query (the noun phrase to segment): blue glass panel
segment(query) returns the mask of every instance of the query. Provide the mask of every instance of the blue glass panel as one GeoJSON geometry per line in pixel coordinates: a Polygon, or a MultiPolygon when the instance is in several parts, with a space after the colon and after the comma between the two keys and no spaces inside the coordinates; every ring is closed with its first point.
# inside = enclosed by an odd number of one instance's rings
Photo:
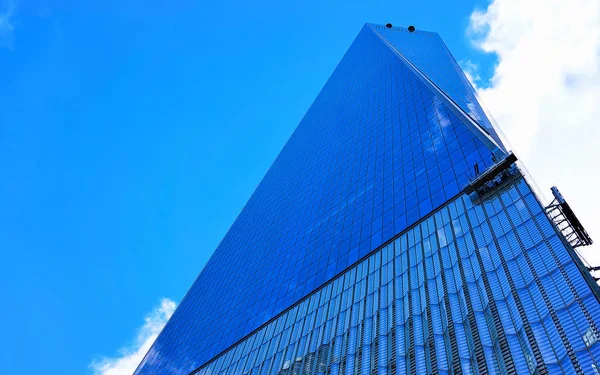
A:
{"type": "Polygon", "coordinates": [[[390,28],[378,25],[370,25],[374,30],[388,41],[458,105],[501,145],[502,144],[492,124],[485,113],[472,86],[438,34],[433,32],[421,31],[410,32],[404,27],[394,27],[390,28]]]}

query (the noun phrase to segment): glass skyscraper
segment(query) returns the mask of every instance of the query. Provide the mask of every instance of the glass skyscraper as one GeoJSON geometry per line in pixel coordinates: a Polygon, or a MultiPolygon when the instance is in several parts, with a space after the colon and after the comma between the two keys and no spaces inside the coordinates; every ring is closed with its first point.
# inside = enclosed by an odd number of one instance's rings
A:
{"type": "Polygon", "coordinates": [[[572,247],[591,242],[571,210],[556,189],[558,215],[551,215],[534,193],[513,153],[507,149],[464,74],[437,33],[366,23],[134,374],[232,375],[469,374],[600,374],[600,296],[598,288],[572,247]]]}

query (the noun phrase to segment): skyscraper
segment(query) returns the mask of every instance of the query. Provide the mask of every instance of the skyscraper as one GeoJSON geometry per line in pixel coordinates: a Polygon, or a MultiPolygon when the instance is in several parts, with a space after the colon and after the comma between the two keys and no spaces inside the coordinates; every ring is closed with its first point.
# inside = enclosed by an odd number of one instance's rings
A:
{"type": "Polygon", "coordinates": [[[135,374],[265,374],[518,374],[598,373],[600,369],[600,294],[597,286],[572,248],[592,241],[556,188],[554,204],[545,207],[534,193],[511,151],[507,149],[468,81],[437,33],[366,23],[140,365],[135,374]]]}

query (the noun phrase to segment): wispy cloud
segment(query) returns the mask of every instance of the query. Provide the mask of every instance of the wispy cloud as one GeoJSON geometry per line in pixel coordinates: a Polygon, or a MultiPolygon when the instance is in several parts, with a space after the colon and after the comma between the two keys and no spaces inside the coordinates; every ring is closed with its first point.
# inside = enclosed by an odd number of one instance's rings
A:
{"type": "MultiPolygon", "coordinates": [[[[478,89],[479,94],[538,183],[544,190],[552,184],[557,184],[593,235],[600,236],[600,221],[597,214],[600,210],[600,196],[597,191],[600,180],[597,164],[600,159],[600,65],[600,2],[596,0],[493,0],[486,10],[472,12],[468,34],[480,50],[497,55],[498,62],[488,87],[478,89]]],[[[600,257],[594,252],[586,252],[592,261],[600,265],[600,257]]]]}
{"type": "Polygon", "coordinates": [[[119,351],[119,355],[115,357],[98,359],[93,361],[90,365],[94,375],[131,375],[135,370],[153,343],[164,326],[175,310],[176,304],[172,300],[164,298],[159,306],[155,309],[146,317],[143,325],[139,330],[132,345],[123,348],[119,351]]]}
{"type": "Polygon", "coordinates": [[[17,10],[19,0],[7,0],[0,2],[0,47],[4,47],[13,48],[14,16],[17,10]]]}
{"type": "Polygon", "coordinates": [[[464,60],[459,62],[460,67],[461,67],[465,74],[467,78],[471,83],[472,85],[476,87],[481,80],[481,76],[480,76],[477,65],[470,60],[464,60]]]}

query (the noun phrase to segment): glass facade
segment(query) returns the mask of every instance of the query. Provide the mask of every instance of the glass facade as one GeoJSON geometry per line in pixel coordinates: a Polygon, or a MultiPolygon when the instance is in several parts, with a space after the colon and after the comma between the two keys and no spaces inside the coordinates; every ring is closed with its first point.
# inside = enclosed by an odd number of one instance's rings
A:
{"type": "Polygon", "coordinates": [[[599,306],[595,287],[588,282],[572,250],[553,226],[515,166],[510,180],[483,198],[461,192],[479,171],[485,171],[506,152],[476,98],[473,89],[437,34],[369,24],[365,25],[138,368],[136,374],[310,374],[567,373],[592,373],[600,358],[599,306]]]}
{"type": "Polygon", "coordinates": [[[412,33],[403,28],[389,28],[378,25],[371,25],[374,31],[388,42],[400,53],[436,85],[489,134],[501,145],[501,141],[478,100],[475,91],[468,81],[462,70],[456,62],[437,33],[422,31],[412,33]]]}

